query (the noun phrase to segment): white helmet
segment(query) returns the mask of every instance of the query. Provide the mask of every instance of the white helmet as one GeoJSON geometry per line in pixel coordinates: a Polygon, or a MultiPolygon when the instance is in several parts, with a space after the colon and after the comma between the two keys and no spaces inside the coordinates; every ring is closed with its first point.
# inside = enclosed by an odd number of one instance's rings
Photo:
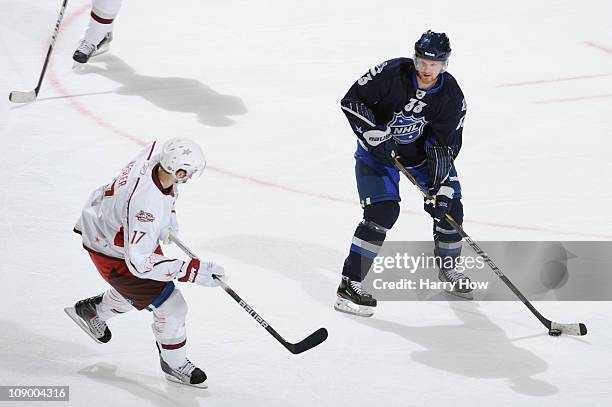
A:
{"type": "Polygon", "coordinates": [[[167,140],[163,145],[160,159],[160,163],[163,169],[174,176],[177,181],[183,183],[187,180],[193,177],[199,177],[203,171],[206,165],[205,157],[201,148],[197,143],[187,138],[182,137],[178,137],[167,140]],[[180,180],[176,177],[177,170],[183,170],[187,173],[186,177],[180,180]]]}

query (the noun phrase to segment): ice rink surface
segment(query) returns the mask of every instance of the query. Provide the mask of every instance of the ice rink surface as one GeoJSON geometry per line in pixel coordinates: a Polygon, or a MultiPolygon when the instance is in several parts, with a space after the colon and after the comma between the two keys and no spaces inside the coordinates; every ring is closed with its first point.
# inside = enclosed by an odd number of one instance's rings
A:
{"type": "MultiPolygon", "coordinates": [[[[438,2],[428,3],[353,1],[125,1],[118,18],[110,53],[93,59],[80,73],[71,71],[71,56],[86,27],[90,4],[85,0],[70,0],[52,61],[38,101],[21,107],[1,98],[0,242],[2,261],[0,276],[0,385],[70,385],[72,406],[486,406],[608,406],[612,400],[610,302],[537,302],[545,316],[560,322],[585,322],[591,329],[588,336],[551,338],[520,302],[383,302],[370,320],[347,316],[331,309],[342,264],[360,213],[353,172],[354,137],[338,105],[351,83],[370,67],[388,58],[411,55],[415,40],[427,29],[448,32],[453,50],[449,70],[460,82],[468,101],[463,148],[456,165],[463,185],[466,231],[477,240],[611,240],[610,131],[612,124],[612,4],[609,0],[589,1],[438,2]],[[109,181],[147,141],[182,135],[199,140],[207,154],[208,170],[199,181],[183,186],[177,208],[182,238],[203,256],[213,258],[227,268],[231,286],[288,339],[295,342],[322,325],[331,333],[326,343],[302,355],[292,356],[254,323],[222,290],[181,285],[190,307],[187,321],[189,357],[209,374],[208,391],[167,383],[162,376],[147,311],[133,312],[110,321],[114,339],[107,345],[94,344],[61,311],[78,299],[104,291],[105,286],[71,229],[90,190],[109,181]]],[[[0,4],[0,93],[34,88],[60,4],[57,0],[3,0],[0,4]]],[[[402,182],[402,214],[388,240],[431,240],[431,219],[421,211],[421,198],[410,184],[402,182]]]]}

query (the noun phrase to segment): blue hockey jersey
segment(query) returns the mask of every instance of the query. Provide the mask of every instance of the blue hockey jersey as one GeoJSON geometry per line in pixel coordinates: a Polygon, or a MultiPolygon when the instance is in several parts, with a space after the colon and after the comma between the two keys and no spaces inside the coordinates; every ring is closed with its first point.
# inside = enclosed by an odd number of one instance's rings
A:
{"type": "MultiPolygon", "coordinates": [[[[418,89],[415,66],[411,58],[399,58],[386,61],[374,67],[354,83],[341,101],[341,107],[359,141],[358,149],[367,151],[367,144],[363,136],[364,132],[373,129],[388,129],[398,145],[397,151],[403,165],[412,167],[424,164],[428,157],[427,150],[437,149],[447,150],[450,158],[444,166],[447,174],[461,147],[463,124],[466,112],[466,105],[463,93],[453,76],[447,72],[441,73],[434,87],[426,91],[418,89]]],[[[431,158],[440,154],[430,154],[431,158]]],[[[444,179],[438,174],[437,178],[444,179]]]]}

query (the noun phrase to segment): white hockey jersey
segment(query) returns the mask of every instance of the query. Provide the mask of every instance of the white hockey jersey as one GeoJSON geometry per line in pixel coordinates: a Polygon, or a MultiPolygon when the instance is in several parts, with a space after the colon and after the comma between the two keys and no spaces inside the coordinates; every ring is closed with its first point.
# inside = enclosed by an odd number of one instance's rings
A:
{"type": "Polygon", "coordinates": [[[81,234],[85,248],[103,255],[119,259],[124,259],[131,273],[136,277],[161,281],[170,281],[179,275],[183,264],[182,260],[168,258],[155,252],[159,245],[159,241],[165,239],[171,225],[175,231],[177,227],[174,205],[178,193],[176,184],[164,190],[154,170],[159,162],[159,151],[162,145],[155,142],[146,148],[123,168],[120,173],[112,182],[93,191],[89,198],[75,227],[75,232],[81,234]]]}

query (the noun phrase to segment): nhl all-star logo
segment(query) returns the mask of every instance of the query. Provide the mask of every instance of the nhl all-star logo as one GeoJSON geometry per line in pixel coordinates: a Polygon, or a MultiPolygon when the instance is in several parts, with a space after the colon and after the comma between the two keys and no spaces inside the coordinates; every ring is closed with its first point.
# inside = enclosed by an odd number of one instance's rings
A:
{"type": "Polygon", "coordinates": [[[423,133],[424,128],[427,123],[424,118],[417,118],[413,116],[405,116],[403,112],[401,113],[394,113],[394,117],[388,126],[391,130],[391,134],[398,143],[403,144],[407,144],[412,142],[419,138],[423,133]]]}

